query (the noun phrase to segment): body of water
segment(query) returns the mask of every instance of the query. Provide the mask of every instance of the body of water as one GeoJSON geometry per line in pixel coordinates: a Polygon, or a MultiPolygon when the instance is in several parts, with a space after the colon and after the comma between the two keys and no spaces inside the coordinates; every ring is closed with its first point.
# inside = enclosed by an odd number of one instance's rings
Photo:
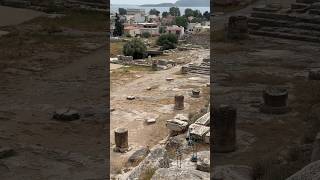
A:
{"type": "MultiPolygon", "coordinates": [[[[156,9],[161,12],[159,13],[162,14],[162,12],[169,12],[170,7],[143,7],[135,5],[120,5],[112,4],[110,8],[111,12],[114,13],[118,12],[119,7],[120,8],[128,9],[145,9],[146,14],[147,13],[152,9],[156,9]]],[[[209,6],[207,7],[179,7],[182,16],[184,13],[185,9],[189,8],[194,10],[198,10],[202,13],[204,13],[206,11],[210,12],[210,8],[209,6]]]]}

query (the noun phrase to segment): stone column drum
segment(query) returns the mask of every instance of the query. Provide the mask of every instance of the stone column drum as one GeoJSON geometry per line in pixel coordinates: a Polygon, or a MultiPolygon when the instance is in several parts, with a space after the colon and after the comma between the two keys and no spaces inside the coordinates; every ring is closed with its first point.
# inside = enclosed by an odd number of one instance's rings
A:
{"type": "Polygon", "coordinates": [[[248,18],[245,16],[232,16],[229,18],[228,29],[228,37],[232,39],[244,39],[248,38],[248,18]]]}
{"type": "Polygon", "coordinates": [[[263,92],[263,97],[264,103],[261,107],[260,111],[264,113],[275,114],[283,114],[287,112],[288,112],[289,109],[287,105],[288,96],[288,92],[286,88],[280,87],[267,87],[263,92]]]}
{"type": "Polygon", "coordinates": [[[175,98],[175,104],[174,109],[177,110],[183,110],[184,108],[184,96],[182,95],[176,95],[175,98]]]}
{"type": "Polygon", "coordinates": [[[128,151],[129,148],[128,143],[128,130],[124,128],[120,128],[115,130],[115,145],[116,143],[115,151],[118,152],[123,152],[121,153],[128,151]]]}
{"type": "Polygon", "coordinates": [[[200,96],[200,90],[196,89],[192,90],[192,97],[197,98],[201,97],[200,96]]]}
{"type": "Polygon", "coordinates": [[[233,107],[228,105],[219,105],[218,107],[214,107],[213,116],[213,122],[214,126],[213,133],[214,133],[213,140],[213,148],[214,152],[222,153],[226,153],[235,151],[236,149],[236,126],[237,112],[236,108],[233,107]]]}
{"type": "Polygon", "coordinates": [[[317,69],[313,69],[309,71],[308,78],[310,80],[320,80],[320,70],[318,67],[317,69]]]}
{"type": "Polygon", "coordinates": [[[158,66],[158,64],[157,60],[152,60],[152,70],[156,71],[158,66]]]}
{"type": "Polygon", "coordinates": [[[186,66],[182,66],[181,69],[181,74],[187,74],[188,70],[188,67],[186,66]]]}
{"type": "Polygon", "coordinates": [[[314,142],[313,147],[311,158],[311,160],[312,162],[320,160],[320,132],[319,132],[316,137],[314,142]]]}

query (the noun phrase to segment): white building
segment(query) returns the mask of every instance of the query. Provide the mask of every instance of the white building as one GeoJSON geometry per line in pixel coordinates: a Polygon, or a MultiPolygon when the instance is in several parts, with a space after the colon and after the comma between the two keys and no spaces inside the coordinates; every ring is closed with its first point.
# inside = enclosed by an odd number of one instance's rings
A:
{"type": "Polygon", "coordinates": [[[184,27],[176,26],[178,25],[172,25],[174,26],[169,26],[166,28],[166,32],[169,34],[173,34],[177,36],[179,38],[181,38],[184,34],[184,27]]]}

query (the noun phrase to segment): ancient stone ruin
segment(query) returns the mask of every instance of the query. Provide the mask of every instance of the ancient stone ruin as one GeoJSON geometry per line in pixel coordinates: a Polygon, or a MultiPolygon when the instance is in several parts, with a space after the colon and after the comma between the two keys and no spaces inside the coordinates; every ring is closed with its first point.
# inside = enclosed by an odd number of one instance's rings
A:
{"type": "Polygon", "coordinates": [[[260,107],[261,112],[265,113],[274,114],[283,114],[289,111],[289,109],[287,104],[288,96],[288,92],[286,88],[274,86],[275,87],[267,87],[263,92],[263,96],[264,104],[260,107]]]}
{"type": "Polygon", "coordinates": [[[119,152],[123,153],[128,151],[129,150],[128,141],[128,130],[124,128],[119,128],[114,131],[115,137],[115,143],[116,145],[114,149],[115,152],[119,152]]]}
{"type": "Polygon", "coordinates": [[[197,98],[201,97],[200,96],[200,90],[196,89],[192,90],[192,97],[197,98]]]}
{"type": "Polygon", "coordinates": [[[249,20],[249,29],[250,34],[256,35],[273,37],[314,42],[320,42],[319,33],[320,35],[320,25],[319,27],[320,20],[318,17],[320,10],[319,1],[315,0],[296,0],[296,3],[292,4],[290,9],[286,9],[282,8],[280,4],[270,4],[253,8],[253,11],[249,20]]]}
{"type": "Polygon", "coordinates": [[[176,95],[175,98],[175,102],[174,109],[177,110],[183,110],[184,108],[184,96],[182,95],[176,95]]]}
{"type": "Polygon", "coordinates": [[[214,144],[213,148],[214,152],[222,153],[226,153],[235,151],[236,149],[236,126],[237,112],[236,108],[233,107],[228,105],[218,105],[220,106],[214,108],[213,116],[214,132],[214,144]]]}
{"type": "Polygon", "coordinates": [[[53,119],[61,121],[71,121],[76,120],[80,118],[80,113],[79,115],[78,111],[68,108],[63,108],[65,109],[62,109],[55,111],[53,115],[53,119]]]}
{"type": "Polygon", "coordinates": [[[208,75],[209,77],[210,73],[210,59],[207,58],[202,60],[204,61],[199,64],[188,64],[188,66],[182,67],[181,70],[182,74],[188,74],[186,73],[195,74],[208,75]]]}

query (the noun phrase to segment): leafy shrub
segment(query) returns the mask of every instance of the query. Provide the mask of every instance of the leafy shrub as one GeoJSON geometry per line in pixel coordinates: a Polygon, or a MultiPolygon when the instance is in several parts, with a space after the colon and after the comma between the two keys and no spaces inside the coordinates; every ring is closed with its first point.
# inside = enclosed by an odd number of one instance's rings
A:
{"type": "Polygon", "coordinates": [[[151,37],[151,34],[148,32],[144,32],[140,35],[144,38],[148,38],[151,37]]]}
{"type": "Polygon", "coordinates": [[[171,34],[164,34],[159,37],[157,41],[157,45],[162,46],[163,51],[164,50],[173,49],[175,48],[177,43],[178,43],[177,37],[175,35],[171,34]]]}
{"type": "Polygon", "coordinates": [[[137,38],[135,38],[125,44],[123,48],[123,54],[127,56],[133,56],[134,59],[139,59],[143,58],[147,49],[146,45],[139,39],[137,38]]]}

